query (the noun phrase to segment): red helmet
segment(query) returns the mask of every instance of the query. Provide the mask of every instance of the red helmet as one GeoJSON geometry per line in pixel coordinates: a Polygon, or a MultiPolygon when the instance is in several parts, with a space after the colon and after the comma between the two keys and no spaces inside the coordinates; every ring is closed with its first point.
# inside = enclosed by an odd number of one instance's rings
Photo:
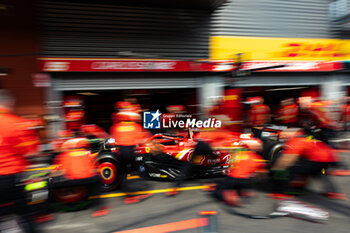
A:
{"type": "Polygon", "coordinates": [[[61,149],[65,150],[74,149],[88,148],[90,145],[89,140],[85,138],[74,138],[66,141],[62,144],[61,149]]]}
{"type": "Polygon", "coordinates": [[[27,123],[26,126],[28,129],[36,129],[43,128],[44,126],[44,121],[42,119],[38,118],[33,118],[31,119],[27,119],[26,122],[27,123]]]}
{"type": "Polygon", "coordinates": [[[168,112],[173,113],[177,113],[184,112],[186,110],[185,106],[181,105],[173,105],[169,106],[166,108],[168,112]]]}
{"type": "Polygon", "coordinates": [[[121,111],[115,114],[115,120],[116,122],[127,121],[136,121],[140,120],[141,117],[140,116],[138,113],[131,111],[121,111]]]}
{"type": "Polygon", "coordinates": [[[65,121],[78,121],[82,119],[84,117],[85,113],[83,109],[74,108],[76,109],[71,109],[66,112],[65,117],[65,121]]]}
{"type": "Polygon", "coordinates": [[[66,98],[63,104],[63,107],[81,107],[83,106],[83,102],[81,98],[78,96],[70,96],[66,98]]]}
{"type": "Polygon", "coordinates": [[[258,96],[254,97],[250,97],[245,100],[245,103],[250,104],[260,104],[264,102],[264,99],[262,97],[258,96]]]}
{"type": "Polygon", "coordinates": [[[59,130],[57,134],[58,138],[60,138],[64,139],[73,137],[74,135],[73,131],[69,130],[59,130]]]}
{"type": "Polygon", "coordinates": [[[132,104],[126,101],[120,101],[116,102],[114,106],[115,106],[116,109],[121,110],[129,110],[133,108],[132,104]]]}

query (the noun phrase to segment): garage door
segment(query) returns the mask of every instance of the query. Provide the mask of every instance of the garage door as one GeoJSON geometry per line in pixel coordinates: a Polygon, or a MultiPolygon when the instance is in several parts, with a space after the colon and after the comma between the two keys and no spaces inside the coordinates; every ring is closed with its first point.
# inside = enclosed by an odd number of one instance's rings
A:
{"type": "Polygon", "coordinates": [[[238,87],[264,86],[298,86],[303,85],[310,86],[316,85],[317,87],[321,83],[330,78],[329,74],[318,73],[308,74],[301,74],[294,72],[296,73],[274,74],[257,74],[249,76],[237,78],[235,85],[238,87]]]}
{"type": "Polygon", "coordinates": [[[84,74],[74,75],[58,75],[54,76],[52,82],[54,90],[59,91],[91,90],[108,90],[143,89],[189,88],[195,88],[199,87],[200,82],[200,78],[197,76],[186,74],[165,74],[138,74],[137,75],[123,74],[108,75],[104,74],[102,76],[86,74],[84,78],[84,74]],[[86,75],[91,76],[86,78],[86,75]]]}

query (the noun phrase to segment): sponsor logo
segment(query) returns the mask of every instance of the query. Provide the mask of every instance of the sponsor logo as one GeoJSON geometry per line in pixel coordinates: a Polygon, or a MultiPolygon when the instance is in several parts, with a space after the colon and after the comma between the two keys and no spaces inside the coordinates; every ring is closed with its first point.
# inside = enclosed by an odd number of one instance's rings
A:
{"type": "Polygon", "coordinates": [[[143,127],[146,129],[160,129],[161,127],[161,114],[158,109],[156,112],[143,112],[143,127]]]}
{"type": "Polygon", "coordinates": [[[283,45],[283,51],[281,54],[282,57],[337,57],[342,57],[346,56],[346,54],[342,52],[342,48],[345,44],[339,42],[335,43],[326,42],[320,43],[311,43],[313,42],[307,43],[298,42],[294,43],[290,43],[283,45]]]}
{"type": "Polygon", "coordinates": [[[162,175],[159,173],[149,173],[149,176],[155,178],[167,178],[167,175],[162,175]]]}
{"type": "Polygon", "coordinates": [[[131,62],[129,61],[121,61],[109,62],[103,61],[105,62],[93,62],[91,65],[91,69],[96,70],[171,70],[175,69],[176,65],[176,62],[156,62],[144,61],[146,62],[140,61],[131,62]]]}
{"type": "Polygon", "coordinates": [[[222,124],[221,120],[218,120],[214,118],[209,118],[205,120],[199,120],[195,118],[188,114],[161,114],[158,109],[156,112],[143,112],[143,128],[147,129],[176,128],[221,128],[222,124]]]}
{"type": "Polygon", "coordinates": [[[198,120],[194,118],[193,119],[179,120],[173,120],[165,121],[167,120],[163,119],[163,128],[221,128],[222,122],[213,118],[209,118],[206,120],[198,120]]]}
{"type": "Polygon", "coordinates": [[[215,165],[220,163],[220,159],[208,159],[207,161],[208,165],[215,165]]]}

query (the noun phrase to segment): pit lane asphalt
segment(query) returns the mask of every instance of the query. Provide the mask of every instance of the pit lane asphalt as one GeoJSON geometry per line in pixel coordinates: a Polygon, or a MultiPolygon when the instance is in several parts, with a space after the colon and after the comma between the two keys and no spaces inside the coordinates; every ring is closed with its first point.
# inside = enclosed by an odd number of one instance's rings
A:
{"type": "MultiPolygon", "coordinates": [[[[112,208],[110,215],[95,218],[89,217],[94,210],[90,209],[80,211],[64,213],[56,213],[53,221],[40,225],[40,229],[44,232],[56,233],[69,232],[89,232],[93,233],[102,232],[115,232],[168,223],[191,219],[198,218],[197,212],[207,210],[215,210],[219,212],[218,219],[218,232],[223,233],[238,232],[257,233],[286,232],[305,233],[303,232],[332,233],[348,233],[350,228],[350,201],[330,200],[315,193],[322,190],[322,186],[316,181],[312,183],[310,189],[314,191],[303,198],[309,202],[326,210],[330,213],[330,220],[325,224],[318,224],[288,217],[264,220],[254,220],[232,215],[226,212],[222,205],[213,198],[209,193],[202,190],[204,185],[216,181],[212,179],[193,180],[186,183],[183,187],[192,187],[185,191],[174,197],[166,197],[164,193],[168,188],[172,187],[172,183],[168,182],[152,181],[143,182],[141,179],[132,179],[127,181],[131,188],[146,184],[150,187],[141,190],[158,190],[154,195],[140,203],[126,205],[122,202],[123,190],[106,193],[105,200],[112,208]]],[[[339,177],[331,176],[343,193],[350,197],[350,177],[339,177]]],[[[267,198],[262,201],[255,203],[256,208],[264,211],[273,207],[273,201],[267,198]]],[[[350,153],[343,153],[342,156],[348,165],[350,165],[350,153]]],[[[190,229],[176,232],[201,232],[197,229],[190,229]]]]}

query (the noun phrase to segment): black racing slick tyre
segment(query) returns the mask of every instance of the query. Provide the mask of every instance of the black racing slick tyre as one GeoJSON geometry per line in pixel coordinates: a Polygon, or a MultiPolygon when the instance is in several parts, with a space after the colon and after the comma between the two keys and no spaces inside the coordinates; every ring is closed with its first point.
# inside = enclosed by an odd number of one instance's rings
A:
{"type": "Polygon", "coordinates": [[[271,165],[274,165],[278,158],[281,156],[283,149],[284,144],[280,143],[278,143],[272,147],[269,153],[269,160],[271,165]]]}
{"type": "Polygon", "coordinates": [[[265,140],[263,146],[262,155],[264,159],[268,161],[269,165],[273,165],[279,156],[280,156],[283,149],[284,144],[281,142],[270,140],[265,140]]]}

